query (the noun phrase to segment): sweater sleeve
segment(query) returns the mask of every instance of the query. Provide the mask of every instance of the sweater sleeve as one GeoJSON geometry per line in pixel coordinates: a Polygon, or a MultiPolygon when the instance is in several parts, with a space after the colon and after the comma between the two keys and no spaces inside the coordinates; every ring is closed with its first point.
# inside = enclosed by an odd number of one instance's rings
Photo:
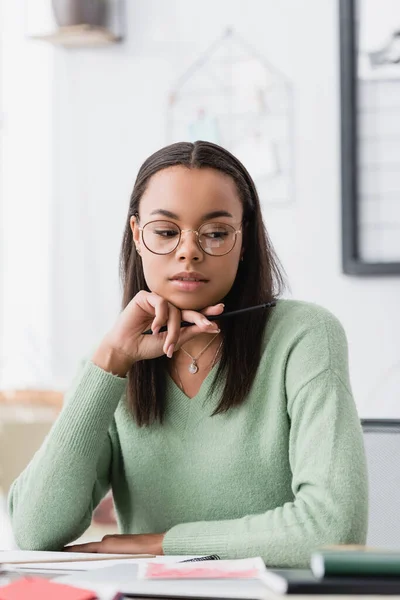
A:
{"type": "Polygon", "coordinates": [[[293,501],[260,514],[253,514],[232,520],[186,523],[175,526],[166,533],[163,545],[165,554],[182,554],[215,553],[224,558],[261,556],[268,566],[299,567],[308,566],[311,552],[318,547],[329,544],[352,543],[365,543],[367,523],[367,475],[361,427],[349,385],[347,362],[347,342],[340,324],[332,317],[317,326],[309,328],[298,335],[288,354],[285,378],[288,416],[290,421],[288,452],[292,475],[293,501]]]}
{"type": "Polygon", "coordinates": [[[125,389],[126,380],[106,372],[88,361],[77,377],[66,397],[62,411],[39,450],[26,468],[13,484],[9,494],[8,505],[15,539],[20,549],[39,550],[59,550],[82,534],[90,524],[93,510],[109,489],[112,449],[109,431],[117,405],[125,389]]]}

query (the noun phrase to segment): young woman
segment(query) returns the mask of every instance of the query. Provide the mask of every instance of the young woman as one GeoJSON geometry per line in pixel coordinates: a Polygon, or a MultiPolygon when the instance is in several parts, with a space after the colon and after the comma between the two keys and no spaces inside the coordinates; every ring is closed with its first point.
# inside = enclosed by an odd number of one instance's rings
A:
{"type": "Polygon", "coordinates": [[[207,142],[173,144],[151,155],[141,167],[132,193],[122,247],[123,311],[76,379],[61,414],[41,448],[10,490],[9,507],[17,543],[24,549],[60,549],[79,537],[89,526],[93,510],[111,487],[122,535],[108,536],[98,543],[68,547],[79,551],[167,554],[217,554],[224,558],[262,556],[268,566],[305,566],[312,550],[324,544],[365,543],[367,519],[367,482],[361,430],[349,382],[346,339],[342,327],[329,312],[312,304],[279,299],[283,278],[264,227],[255,185],[243,165],[225,149],[207,142]],[[207,316],[276,300],[276,307],[210,322],[207,316]],[[195,324],[181,329],[182,319],[195,324]],[[150,327],[152,335],[142,335],[150,327]]]}

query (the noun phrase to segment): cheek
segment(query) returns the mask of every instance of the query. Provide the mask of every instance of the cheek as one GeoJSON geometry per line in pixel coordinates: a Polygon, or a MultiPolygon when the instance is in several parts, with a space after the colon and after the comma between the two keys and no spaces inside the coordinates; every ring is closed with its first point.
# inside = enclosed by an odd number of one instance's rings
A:
{"type": "Polygon", "coordinates": [[[223,287],[229,286],[229,289],[233,284],[237,273],[239,258],[232,260],[233,257],[228,258],[227,258],[218,265],[218,274],[217,279],[225,286],[223,287]]]}
{"type": "Polygon", "coordinates": [[[215,272],[215,279],[222,296],[225,296],[230,290],[234,283],[238,271],[241,251],[241,247],[236,247],[232,252],[218,260],[218,266],[215,272]]]}
{"type": "Polygon", "coordinates": [[[240,253],[230,255],[226,255],[225,257],[216,258],[216,257],[210,259],[210,268],[209,272],[213,272],[213,286],[219,298],[224,297],[230,290],[236,277],[240,258],[240,253]]]}
{"type": "Polygon", "coordinates": [[[158,256],[154,254],[146,252],[142,252],[142,260],[144,276],[148,287],[151,291],[162,295],[162,289],[165,281],[166,273],[166,258],[162,256],[158,256]]]}

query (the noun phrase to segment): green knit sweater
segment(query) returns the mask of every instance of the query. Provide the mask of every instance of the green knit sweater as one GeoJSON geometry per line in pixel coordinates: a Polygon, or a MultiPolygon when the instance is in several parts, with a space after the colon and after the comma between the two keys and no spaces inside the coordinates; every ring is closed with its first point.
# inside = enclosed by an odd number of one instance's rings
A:
{"type": "Polygon", "coordinates": [[[361,428],[350,388],[346,339],[341,324],[327,311],[313,304],[281,299],[273,310],[265,332],[262,356],[253,386],[245,402],[227,413],[211,417],[222,387],[215,379],[216,367],[209,374],[197,395],[190,400],[168,376],[166,417],[163,423],[139,429],[128,411],[124,397],[126,381],[87,362],[68,394],[63,410],[41,448],[13,485],[9,497],[9,508],[16,540],[21,549],[57,550],[79,537],[89,526],[93,510],[108,490],[112,488],[121,533],[166,533],[163,546],[165,554],[218,554],[224,558],[262,556],[268,566],[302,566],[307,564],[311,551],[326,543],[365,543],[367,523],[367,480],[361,428]]]}

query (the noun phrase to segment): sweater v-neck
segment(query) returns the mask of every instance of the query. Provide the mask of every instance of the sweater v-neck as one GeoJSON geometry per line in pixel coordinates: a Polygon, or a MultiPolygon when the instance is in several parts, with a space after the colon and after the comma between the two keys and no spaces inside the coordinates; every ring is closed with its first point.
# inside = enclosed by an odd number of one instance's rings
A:
{"type": "Polygon", "coordinates": [[[167,404],[165,417],[169,424],[181,434],[190,431],[203,418],[211,415],[214,408],[216,391],[213,384],[216,383],[217,392],[220,394],[222,388],[215,379],[219,364],[217,362],[203,381],[197,394],[191,398],[185,394],[179,386],[175,382],[169,373],[166,370],[168,406],[167,404]]]}

